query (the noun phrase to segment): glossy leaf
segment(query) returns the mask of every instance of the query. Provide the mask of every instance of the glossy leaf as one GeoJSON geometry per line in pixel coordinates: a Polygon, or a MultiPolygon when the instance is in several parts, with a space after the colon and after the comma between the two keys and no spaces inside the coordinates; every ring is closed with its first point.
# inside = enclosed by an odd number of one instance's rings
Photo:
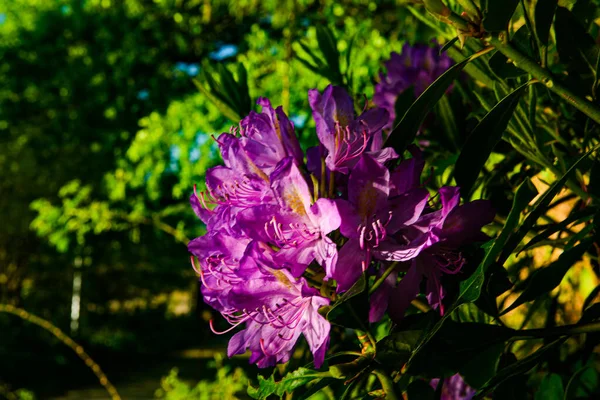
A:
{"type": "Polygon", "coordinates": [[[407,394],[408,400],[435,400],[435,391],[431,385],[426,382],[422,380],[415,380],[408,386],[407,390],[407,394]]]}
{"type": "Polygon", "coordinates": [[[548,45],[549,34],[551,26],[556,10],[558,4],[558,0],[538,0],[535,6],[534,22],[537,38],[544,46],[548,45]]]}
{"type": "Polygon", "coordinates": [[[529,85],[525,84],[506,96],[492,108],[488,114],[483,118],[469,136],[461,152],[456,164],[455,171],[455,178],[458,184],[461,188],[461,194],[467,198],[480,172],[489,156],[494,148],[501,139],[524,91],[529,85]]]}
{"type": "Polygon", "coordinates": [[[326,314],[326,318],[331,322],[348,328],[365,329],[365,325],[368,320],[368,312],[369,308],[368,295],[366,288],[366,280],[363,274],[360,279],[347,291],[342,295],[326,314]]]}
{"type": "Polygon", "coordinates": [[[340,67],[340,55],[337,47],[337,43],[332,31],[325,25],[319,24],[316,27],[317,40],[319,47],[327,63],[332,83],[338,85],[343,85],[340,67]]]}
{"type": "Polygon", "coordinates": [[[542,195],[533,206],[531,211],[520,226],[517,232],[512,235],[511,236],[502,250],[502,254],[500,256],[500,262],[504,262],[538,220],[545,212],[550,202],[562,188],[567,180],[570,174],[578,168],[578,166],[597,148],[594,148],[583,155],[564,173],[562,177],[553,183],[542,195]]]}
{"type": "Polygon", "coordinates": [[[536,391],[534,399],[537,400],[562,400],[564,395],[564,387],[560,375],[553,373],[554,374],[549,374],[544,377],[537,391],[536,391]]]}
{"type": "Polygon", "coordinates": [[[482,0],[483,12],[483,26],[486,31],[503,31],[507,29],[509,22],[519,3],[519,0],[504,0],[500,1],[496,0],[482,0]]]}
{"type": "Polygon", "coordinates": [[[428,114],[450,86],[455,79],[459,77],[460,73],[471,59],[467,58],[451,67],[426,89],[411,106],[403,116],[399,124],[395,126],[385,143],[385,146],[392,147],[398,154],[402,154],[408,145],[412,143],[418,132],[423,121],[428,114]]]}
{"type": "Polygon", "coordinates": [[[597,393],[600,382],[600,378],[598,373],[594,367],[589,366],[585,366],[574,373],[572,377],[570,378],[566,388],[564,399],[569,400],[582,399],[591,398],[592,394],[597,393]]]}
{"type": "Polygon", "coordinates": [[[490,392],[502,383],[511,378],[526,373],[542,361],[552,353],[554,349],[561,345],[566,339],[562,338],[554,341],[542,347],[532,354],[498,371],[498,373],[492,378],[477,392],[473,398],[473,400],[478,400],[482,399],[490,392]]]}
{"type": "Polygon", "coordinates": [[[486,244],[486,255],[481,263],[473,274],[467,279],[460,284],[460,292],[456,303],[459,303],[477,300],[480,296],[485,274],[489,266],[493,264],[505,245],[508,239],[517,227],[522,212],[533,198],[537,195],[537,191],[528,178],[518,187],[513,201],[513,205],[506,221],[503,229],[497,239],[486,244]]]}
{"type": "Polygon", "coordinates": [[[248,386],[248,394],[252,399],[265,400],[274,395],[282,398],[287,393],[291,393],[298,388],[307,384],[315,380],[321,379],[322,375],[316,371],[305,368],[300,368],[290,373],[289,373],[279,381],[275,381],[274,376],[270,376],[268,379],[264,379],[261,375],[258,375],[258,387],[248,386]]]}

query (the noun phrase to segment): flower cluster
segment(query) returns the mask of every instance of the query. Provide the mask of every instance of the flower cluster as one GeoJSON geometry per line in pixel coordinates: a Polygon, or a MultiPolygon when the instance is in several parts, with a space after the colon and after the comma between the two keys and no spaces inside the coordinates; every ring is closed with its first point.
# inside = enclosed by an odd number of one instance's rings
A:
{"type": "Polygon", "coordinates": [[[288,361],[302,333],[313,354],[316,369],[322,365],[329,344],[330,322],[318,311],[348,289],[364,274],[373,281],[392,266],[396,266],[370,298],[370,322],[379,321],[387,310],[394,321],[401,320],[409,304],[419,293],[423,280],[430,304],[443,313],[444,289],[440,282],[442,274],[457,274],[465,262],[460,250],[463,244],[480,238],[480,227],[490,222],[494,215],[487,202],[479,200],[459,206],[459,188],[446,186],[439,190],[439,200],[434,200],[420,182],[424,161],[417,150],[413,150],[413,157],[402,161],[392,148],[383,148],[382,131],[390,116],[385,109],[374,107],[356,116],[353,100],[344,89],[330,85],[322,93],[311,89],[308,96],[320,144],[303,154],[292,124],[281,108],[274,109],[267,99],[259,99],[260,113],[252,112],[234,129],[216,138],[225,165],[211,168],[206,174],[206,191],[191,195],[192,208],[207,227],[207,234],[189,243],[193,264],[202,281],[202,294],[206,303],[218,311],[231,326],[227,331],[242,327],[232,338],[228,347],[229,356],[250,350],[252,363],[265,367],[288,361]]]}
{"type": "Polygon", "coordinates": [[[451,66],[453,62],[446,54],[439,54],[440,47],[437,45],[433,47],[423,44],[412,45],[404,44],[401,54],[395,52],[391,53],[390,58],[385,64],[387,70],[387,74],[380,73],[380,82],[375,86],[374,103],[388,111],[389,119],[385,129],[391,129],[396,117],[395,106],[396,100],[400,94],[412,86],[416,97],[422,94],[425,89],[451,66]]]}

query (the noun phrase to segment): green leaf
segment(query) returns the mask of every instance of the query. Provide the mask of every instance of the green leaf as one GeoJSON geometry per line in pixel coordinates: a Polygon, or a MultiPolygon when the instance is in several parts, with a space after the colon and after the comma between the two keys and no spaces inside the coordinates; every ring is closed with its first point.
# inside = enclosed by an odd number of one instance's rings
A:
{"type": "Polygon", "coordinates": [[[510,238],[502,250],[502,254],[500,255],[499,262],[503,263],[526,235],[540,217],[545,213],[550,202],[562,188],[569,176],[592,152],[596,151],[597,147],[595,147],[580,157],[565,173],[562,177],[553,183],[550,187],[536,202],[532,208],[531,212],[527,216],[517,231],[510,238]]]}
{"type": "Polygon", "coordinates": [[[558,4],[558,0],[538,0],[535,6],[534,23],[537,37],[540,43],[547,47],[548,44],[549,34],[551,26],[558,4]]]}
{"type": "Polygon", "coordinates": [[[473,301],[477,300],[480,296],[484,281],[485,274],[490,265],[495,262],[497,257],[505,246],[506,242],[517,226],[522,212],[533,198],[537,195],[537,191],[528,178],[517,188],[513,201],[513,205],[505,223],[504,228],[496,240],[487,243],[486,254],[483,260],[474,273],[467,279],[460,284],[460,289],[459,296],[456,302],[459,303],[473,301]]]}
{"type": "Polygon", "coordinates": [[[404,114],[399,124],[395,126],[385,143],[384,147],[392,147],[398,154],[402,154],[408,145],[412,143],[424,119],[429,113],[444,94],[455,79],[459,77],[460,73],[472,58],[466,58],[466,59],[454,65],[443,74],[424,91],[404,114]]]}
{"type": "Polygon", "coordinates": [[[519,0],[482,0],[483,12],[483,26],[485,30],[490,32],[497,31],[503,31],[507,30],[508,24],[519,3],[519,0]]]}
{"type": "Polygon", "coordinates": [[[455,178],[463,196],[467,198],[480,172],[489,156],[496,145],[501,139],[507,127],[522,94],[529,84],[528,83],[521,86],[498,102],[490,111],[479,123],[468,138],[458,158],[455,169],[455,178]]]}
{"type": "Polygon", "coordinates": [[[326,315],[327,320],[338,325],[345,327],[365,330],[365,325],[368,321],[369,302],[368,301],[368,293],[366,289],[366,279],[364,273],[359,280],[347,291],[343,294],[329,310],[326,315]]]}
{"type": "Polygon", "coordinates": [[[457,42],[459,38],[458,37],[454,37],[454,38],[448,41],[440,48],[439,53],[440,55],[446,51],[446,50],[452,46],[457,42]]]}
{"type": "Polygon", "coordinates": [[[406,330],[392,333],[379,342],[378,342],[376,347],[377,349],[376,357],[377,361],[384,365],[392,367],[401,367],[407,362],[419,340],[423,334],[423,330],[406,330]]]}
{"type": "Polygon", "coordinates": [[[460,368],[459,372],[471,387],[478,388],[482,386],[495,375],[499,358],[505,347],[505,343],[502,342],[485,348],[474,356],[467,364],[460,368]]]}
{"type": "Polygon", "coordinates": [[[556,35],[556,44],[561,62],[567,64],[576,71],[581,74],[594,76],[596,71],[596,62],[599,52],[594,40],[569,10],[563,7],[558,7],[556,13],[555,27],[556,35]]]}
{"type": "Polygon", "coordinates": [[[319,47],[327,63],[330,75],[333,76],[332,83],[338,85],[343,85],[340,67],[340,55],[337,47],[337,43],[333,33],[326,25],[318,24],[316,27],[316,34],[319,47]]]}
{"type": "Polygon", "coordinates": [[[397,96],[395,104],[395,117],[394,126],[396,126],[415,100],[414,86],[411,85],[397,96]]]}
{"type": "Polygon", "coordinates": [[[456,150],[459,142],[459,133],[454,113],[447,95],[444,95],[436,105],[436,112],[441,121],[442,128],[445,131],[449,144],[454,146],[456,150]]]}
{"type": "Polygon", "coordinates": [[[565,229],[569,225],[573,223],[577,225],[581,223],[589,221],[592,217],[593,212],[594,214],[594,209],[590,208],[586,208],[578,212],[575,212],[570,215],[564,220],[558,223],[549,225],[540,233],[534,237],[525,245],[518,249],[519,253],[530,248],[536,244],[542,241],[548,239],[552,235],[557,232],[565,229]]]}
{"type": "Polygon", "coordinates": [[[560,338],[542,347],[532,354],[510,365],[503,368],[480,389],[473,398],[473,400],[478,400],[482,399],[499,385],[509,379],[527,372],[551,354],[555,348],[561,345],[567,338],[560,338]]]}
{"type": "Polygon", "coordinates": [[[590,173],[590,182],[588,186],[588,193],[595,198],[600,199],[600,161],[595,160],[590,173]]]}
{"type": "Polygon", "coordinates": [[[509,61],[507,57],[502,54],[503,53],[497,51],[490,59],[488,63],[493,72],[501,78],[507,79],[508,78],[517,78],[526,74],[527,72],[519,68],[509,61]]]}
{"type": "Polygon", "coordinates": [[[295,371],[289,373],[279,381],[276,382],[273,375],[266,379],[265,379],[260,375],[258,375],[258,386],[257,388],[250,386],[248,388],[248,394],[252,399],[265,400],[269,398],[269,396],[275,395],[281,398],[287,393],[291,393],[298,388],[308,384],[313,381],[322,379],[323,374],[316,371],[305,368],[300,368],[295,371]]]}
{"type": "MultiPolygon", "coordinates": [[[[204,94],[206,98],[216,106],[221,112],[221,113],[232,121],[236,123],[241,120],[241,116],[232,108],[215,93],[206,88],[197,80],[193,78],[193,82],[200,91],[204,94]]],[[[207,76],[210,74],[206,74],[207,76]]]]}
{"type": "Polygon", "coordinates": [[[558,286],[567,272],[576,262],[580,260],[589,247],[594,241],[590,238],[569,250],[563,252],[556,261],[546,267],[536,270],[527,281],[525,289],[522,293],[510,306],[499,314],[504,315],[522,304],[528,302],[537,298],[543,294],[549,292],[558,286]]]}
{"type": "Polygon", "coordinates": [[[414,381],[408,386],[407,391],[408,400],[435,400],[435,390],[428,383],[424,381],[419,379],[414,381]]]}
{"type": "Polygon", "coordinates": [[[484,384],[490,377],[494,375],[496,362],[503,349],[504,342],[514,335],[514,330],[501,326],[479,323],[459,323],[449,319],[439,331],[420,352],[412,357],[410,365],[407,369],[407,373],[429,377],[444,375],[451,375],[458,371],[462,373],[463,369],[470,373],[470,377],[479,385],[484,384]],[[484,377],[476,376],[474,372],[476,368],[484,377]]]}
{"type": "Polygon", "coordinates": [[[545,376],[542,381],[535,395],[534,400],[562,400],[564,395],[564,387],[560,375],[553,373],[545,376]]]}
{"type": "Polygon", "coordinates": [[[591,398],[592,395],[597,392],[599,385],[599,375],[594,367],[585,366],[574,373],[567,385],[564,398],[565,400],[586,399],[591,398]]]}

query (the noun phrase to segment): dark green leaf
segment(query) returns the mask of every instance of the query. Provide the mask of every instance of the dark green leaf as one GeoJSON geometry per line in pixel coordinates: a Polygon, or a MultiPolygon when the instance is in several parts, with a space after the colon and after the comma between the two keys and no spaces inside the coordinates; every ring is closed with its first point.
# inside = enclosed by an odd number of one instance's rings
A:
{"type": "Polygon", "coordinates": [[[562,338],[542,347],[532,354],[508,366],[503,368],[480,389],[473,398],[473,400],[478,400],[482,399],[499,385],[509,379],[527,372],[551,354],[554,349],[562,344],[567,338],[562,338]]]}
{"type": "Polygon", "coordinates": [[[590,154],[597,149],[593,148],[581,157],[567,170],[563,176],[552,184],[535,203],[531,211],[527,216],[517,231],[509,239],[503,249],[499,259],[502,264],[509,256],[534,225],[544,212],[545,213],[550,202],[562,188],[569,176],[590,154]]]}
{"type": "Polygon", "coordinates": [[[558,286],[569,269],[578,261],[579,261],[592,243],[592,240],[588,239],[569,250],[563,252],[556,261],[546,267],[536,270],[527,281],[525,289],[521,295],[507,308],[499,315],[503,315],[521,305],[535,299],[543,294],[552,290],[558,286]]]}
{"type": "Polygon", "coordinates": [[[535,15],[534,20],[535,28],[538,39],[544,46],[548,46],[548,42],[550,29],[558,3],[558,0],[538,0],[535,9],[535,15]]]}
{"type": "Polygon", "coordinates": [[[573,213],[568,217],[564,220],[558,223],[549,225],[540,233],[534,237],[525,245],[518,249],[519,253],[532,247],[539,242],[547,239],[553,234],[560,231],[564,230],[569,225],[573,223],[576,225],[590,220],[592,215],[594,211],[592,208],[586,208],[586,209],[573,213]]]}
{"type": "Polygon", "coordinates": [[[564,387],[560,375],[552,373],[554,374],[549,374],[544,377],[537,391],[536,391],[534,399],[537,400],[562,400],[564,395],[564,387]]]}
{"type": "Polygon", "coordinates": [[[500,326],[478,323],[459,323],[450,320],[445,323],[439,331],[420,352],[412,357],[407,373],[429,377],[453,375],[456,371],[463,372],[463,368],[478,385],[485,383],[494,373],[497,360],[504,346],[504,342],[514,334],[514,330],[500,326]]]}
{"type": "Polygon", "coordinates": [[[365,325],[368,321],[369,302],[368,301],[368,293],[366,289],[366,280],[363,274],[360,279],[347,291],[343,294],[327,313],[326,316],[327,320],[338,325],[345,327],[365,330],[365,325]]]}
{"type": "Polygon", "coordinates": [[[599,375],[594,367],[586,366],[575,372],[568,382],[564,398],[565,400],[586,399],[592,398],[594,393],[597,393],[599,386],[599,375]]]}
{"type": "MultiPolygon", "coordinates": [[[[521,213],[533,198],[537,195],[537,191],[528,178],[517,188],[513,201],[513,205],[504,226],[502,231],[496,240],[487,243],[486,251],[486,255],[484,259],[473,274],[467,279],[460,284],[460,291],[457,303],[476,301],[481,293],[481,288],[483,287],[484,277],[488,267],[494,263],[497,257],[505,246],[506,242],[517,226],[521,213]]],[[[503,266],[503,263],[498,264],[503,266]]]]}
{"type": "Polygon", "coordinates": [[[563,7],[557,7],[556,14],[555,28],[556,34],[557,48],[561,62],[568,64],[579,73],[593,76],[595,73],[595,67],[598,56],[598,49],[593,38],[588,34],[586,30],[573,15],[569,10],[563,7]]]}
{"type": "Polygon", "coordinates": [[[395,117],[394,126],[396,126],[400,121],[402,117],[410,107],[413,103],[415,99],[414,87],[412,85],[399,94],[396,99],[395,106],[395,117]]]}
{"type": "Polygon", "coordinates": [[[394,127],[385,143],[385,147],[392,147],[398,154],[402,154],[408,145],[412,143],[424,119],[443,95],[452,83],[471,59],[467,58],[451,67],[423,92],[402,117],[400,123],[394,127]]]}
{"type": "Polygon", "coordinates": [[[325,25],[319,24],[316,27],[317,39],[319,47],[327,63],[329,74],[334,78],[331,83],[338,85],[343,85],[340,67],[340,55],[337,47],[337,43],[332,31],[325,25]]]}
{"type": "Polygon", "coordinates": [[[490,110],[490,111],[479,123],[468,138],[461,152],[456,164],[455,171],[455,177],[459,187],[460,186],[462,195],[467,198],[480,172],[489,156],[496,145],[500,141],[502,136],[505,131],[522,94],[529,84],[525,84],[506,96],[490,110]]]}
{"type": "Polygon", "coordinates": [[[467,363],[458,370],[470,387],[478,388],[484,385],[487,381],[493,377],[496,371],[498,360],[504,349],[506,343],[499,343],[483,349],[477,354],[467,363]]]}
{"type": "Polygon", "coordinates": [[[600,161],[595,160],[590,174],[590,182],[588,186],[588,193],[600,200],[600,161]]]}
{"type": "Polygon", "coordinates": [[[446,134],[448,140],[447,142],[454,146],[457,150],[459,141],[459,134],[454,111],[453,111],[449,100],[447,95],[444,95],[436,105],[436,111],[437,115],[440,119],[441,124],[446,134]]]}
{"type": "Polygon", "coordinates": [[[488,63],[493,72],[500,78],[517,78],[528,73],[519,68],[509,61],[508,58],[501,53],[497,51],[490,59],[488,63]]]}
{"type": "Polygon", "coordinates": [[[423,334],[423,330],[407,330],[392,333],[379,342],[377,344],[377,350],[376,357],[377,361],[387,366],[394,367],[402,367],[408,360],[416,345],[423,334]]]}
{"type": "Polygon", "coordinates": [[[240,111],[242,115],[246,115],[252,110],[253,106],[249,91],[248,83],[248,79],[247,72],[242,62],[240,62],[237,67],[238,79],[238,85],[241,97],[241,107],[240,111]]]}
{"type": "Polygon", "coordinates": [[[307,384],[312,381],[321,379],[322,374],[320,374],[316,371],[305,368],[300,368],[295,371],[287,374],[281,381],[275,381],[273,375],[266,380],[262,376],[258,375],[258,382],[259,384],[257,388],[250,386],[248,388],[248,394],[252,399],[265,400],[269,398],[269,396],[275,395],[281,398],[287,393],[291,393],[296,389],[307,384]]]}
{"type": "Polygon", "coordinates": [[[455,37],[447,42],[440,48],[439,53],[440,55],[446,51],[446,50],[452,46],[457,42],[459,38],[457,37],[455,37]]]}
{"type": "Polygon", "coordinates": [[[484,19],[483,17],[483,26],[486,31],[502,31],[507,30],[508,24],[519,3],[519,0],[483,0],[482,2],[484,19]]]}
{"type": "Polygon", "coordinates": [[[208,89],[203,86],[198,80],[194,79],[193,81],[197,88],[205,95],[207,99],[215,105],[221,112],[221,113],[232,121],[236,123],[241,120],[241,116],[215,93],[208,89]]]}
{"type": "Polygon", "coordinates": [[[408,400],[435,400],[435,391],[431,385],[423,380],[418,379],[414,381],[408,386],[407,391],[408,400]]]}

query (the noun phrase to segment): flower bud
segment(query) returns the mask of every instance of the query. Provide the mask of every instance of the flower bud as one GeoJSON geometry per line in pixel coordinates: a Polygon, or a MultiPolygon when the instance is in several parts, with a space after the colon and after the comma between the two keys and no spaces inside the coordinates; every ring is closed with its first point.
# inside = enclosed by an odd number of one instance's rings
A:
{"type": "Polygon", "coordinates": [[[451,13],[451,10],[444,4],[442,0],[423,0],[424,4],[428,11],[434,14],[439,15],[444,17],[448,17],[451,13]]]}

